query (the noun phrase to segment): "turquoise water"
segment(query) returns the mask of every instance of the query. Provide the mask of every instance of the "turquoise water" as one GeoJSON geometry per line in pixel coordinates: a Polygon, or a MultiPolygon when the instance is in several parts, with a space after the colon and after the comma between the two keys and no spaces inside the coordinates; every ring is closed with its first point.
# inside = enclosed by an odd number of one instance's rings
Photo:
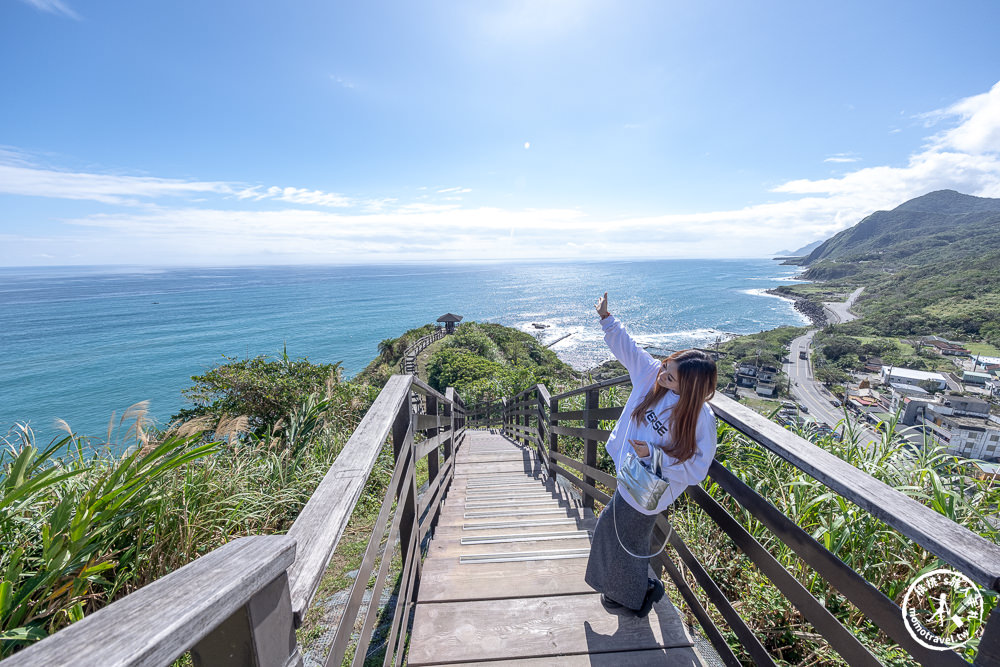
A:
{"type": "Polygon", "coordinates": [[[229,356],[278,355],[286,344],[289,355],[319,362],[341,361],[348,377],[358,372],[377,354],[377,344],[452,311],[468,320],[495,322],[535,333],[546,343],[572,333],[552,347],[562,359],[583,370],[609,358],[593,309],[594,300],[606,289],[612,309],[643,344],[667,350],[707,344],[721,335],[750,333],[782,325],[807,323],[787,301],[762,294],[762,290],[792,279],[797,270],[768,260],[668,260],[652,262],[372,266],[350,267],[268,267],[155,269],[89,268],[0,269],[0,348],[4,362],[0,371],[0,433],[16,422],[28,422],[45,440],[55,435],[53,419],[63,418],[80,434],[101,435],[112,413],[148,399],[152,416],[162,423],[185,404],[180,392],[191,379],[229,356]],[[532,323],[549,325],[538,331],[532,323]]]}

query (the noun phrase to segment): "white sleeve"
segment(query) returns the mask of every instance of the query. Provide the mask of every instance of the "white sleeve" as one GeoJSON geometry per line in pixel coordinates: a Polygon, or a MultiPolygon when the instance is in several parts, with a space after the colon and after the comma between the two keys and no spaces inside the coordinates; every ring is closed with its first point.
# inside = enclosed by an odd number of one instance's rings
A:
{"type": "Polygon", "coordinates": [[[629,335],[622,324],[612,314],[600,321],[605,335],[605,341],[617,360],[624,365],[630,376],[633,387],[639,385],[650,375],[658,371],[660,363],[634,341],[629,335]]]}
{"type": "Polygon", "coordinates": [[[696,428],[696,452],[692,457],[683,463],[665,467],[662,472],[662,477],[671,482],[679,483],[688,486],[701,483],[706,477],[717,448],[717,440],[716,419],[709,406],[705,403],[700,414],[696,428]]]}

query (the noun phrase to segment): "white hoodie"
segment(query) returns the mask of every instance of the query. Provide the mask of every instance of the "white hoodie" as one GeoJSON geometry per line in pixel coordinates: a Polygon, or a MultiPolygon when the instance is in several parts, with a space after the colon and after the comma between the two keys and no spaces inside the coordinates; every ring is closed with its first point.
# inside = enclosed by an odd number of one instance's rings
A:
{"type": "MultiPolygon", "coordinates": [[[[638,424],[631,417],[632,412],[655,384],[661,364],[642,348],[629,336],[624,327],[613,315],[601,320],[606,342],[614,355],[627,369],[632,383],[632,389],[621,415],[606,444],[606,450],[618,468],[626,452],[632,450],[629,440],[646,441],[650,446],[669,444],[669,410],[678,401],[678,395],[670,390],[652,409],[653,415],[647,414],[647,420],[638,424]]],[[[717,446],[716,419],[707,403],[703,406],[696,425],[696,450],[693,456],[681,464],[675,458],[665,455],[661,477],[670,482],[670,486],[662,496],[656,509],[651,511],[641,506],[631,497],[623,486],[619,486],[619,492],[628,504],[640,513],[650,515],[662,512],[690,485],[700,483],[706,477],[717,446]]],[[[645,457],[644,461],[649,462],[651,457],[645,457]]]]}

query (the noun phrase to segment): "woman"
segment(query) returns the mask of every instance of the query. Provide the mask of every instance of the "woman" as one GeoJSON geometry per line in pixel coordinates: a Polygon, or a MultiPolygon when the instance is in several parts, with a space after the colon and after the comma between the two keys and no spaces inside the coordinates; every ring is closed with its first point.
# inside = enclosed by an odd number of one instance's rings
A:
{"type": "Polygon", "coordinates": [[[608,311],[607,292],[596,304],[607,344],[614,355],[628,370],[633,389],[605,448],[617,467],[622,463],[630,446],[645,464],[650,461],[650,447],[659,447],[664,455],[661,477],[670,483],[655,509],[649,510],[638,504],[621,485],[597,521],[585,578],[587,583],[602,594],[601,600],[608,611],[628,610],[643,618],[664,594],[662,582],[648,577],[648,557],[659,545],[650,545],[655,519],[688,485],[700,483],[706,476],[717,446],[715,418],[706,402],[714,395],[717,373],[714,361],[700,350],[686,350],[675,353],[662,362],[656,360],[632,340],[623,327],[608,311]]]}

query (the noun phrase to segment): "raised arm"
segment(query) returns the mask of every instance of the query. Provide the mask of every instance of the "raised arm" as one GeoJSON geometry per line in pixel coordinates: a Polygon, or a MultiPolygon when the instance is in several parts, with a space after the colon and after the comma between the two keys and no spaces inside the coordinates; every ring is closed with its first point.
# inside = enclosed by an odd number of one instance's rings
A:
{"type": "Polygon", "coordinates": [[[654,374],[658,371],[660,364],[647,352],[638,345],[629,335],[622,324],[608,312],[608,300],[606,291],[595,305],[598,314],[601,318],[601,325],[605,335],[605,341],[618,361],[623,364],[629,373],[633,386],[643,380],[650,374],[654,374]]]}

